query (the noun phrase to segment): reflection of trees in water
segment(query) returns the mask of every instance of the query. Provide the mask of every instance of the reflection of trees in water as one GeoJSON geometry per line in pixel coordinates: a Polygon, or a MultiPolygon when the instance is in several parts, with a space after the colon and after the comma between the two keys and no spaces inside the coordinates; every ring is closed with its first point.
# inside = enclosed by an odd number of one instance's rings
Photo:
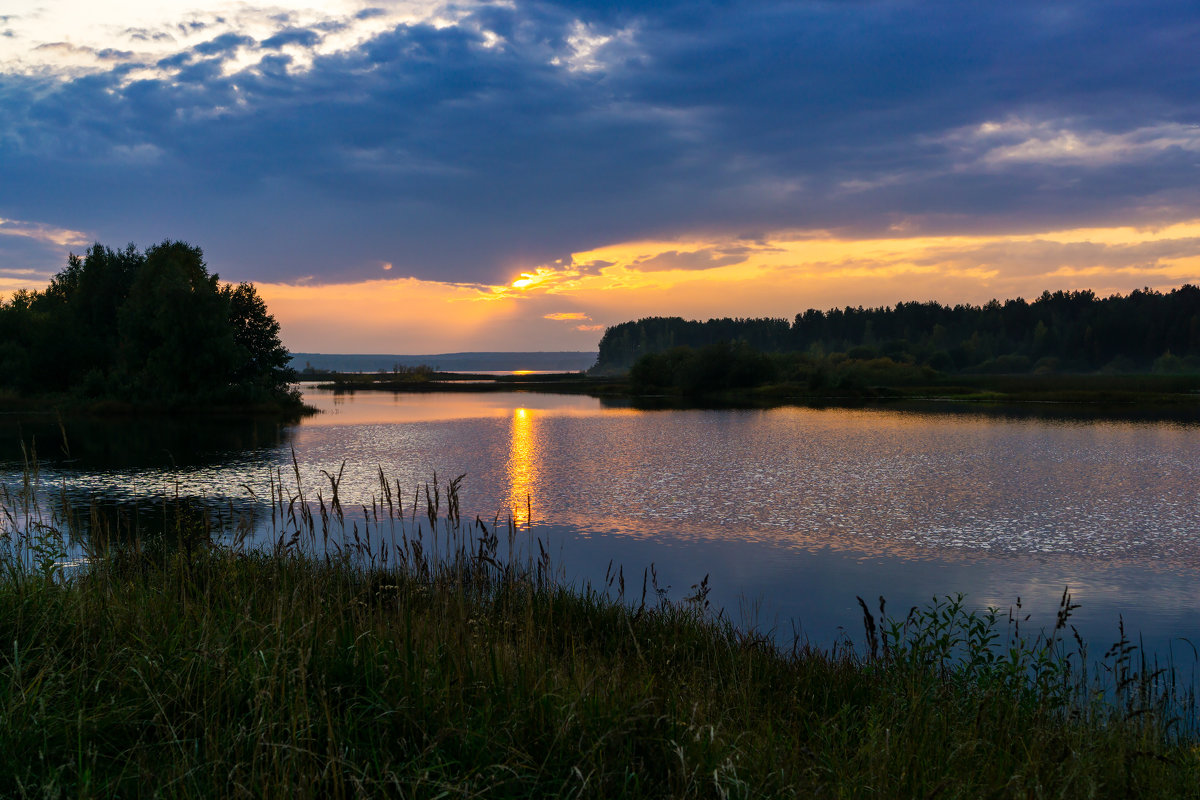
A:
{"type": "Polygon", "coordinates": [[[131,417],[103,418],[85,417],[62,419],[46,414],[4,420],[0,425],[0,462],[22,462],[25,457],[23,450],[35,449],[40,462],[81,469],[100,470],[114,468],[167,468],[179,466],[208,466],[222,464],[234,457],[244,460],[261,453],[266,464],[266,453],[290,445],[295,429],[270,419],[216,418],[131,417]]]}
{"type": "Polygon", "coordinates": [[[1115,402],[1020,402],[998,403],[959,402],[944,400],[899,399],[864,400],[792,397],[780,398],[740,398],[729,401],[668,395],[645,395],[641,396],[604,396],[598,398],[601,408],[646,411],[717,410],[797,408],[828,411],[865,410],[891,413],[900,412],[934,418],[953,418],[989,420],[1025,420],[1074,423],[1121,422],[1171,423],[1194,425],[1200,422],[1200,414],[1192,404],[1182,402],[1176,405],[1140,405],[1115,402]]]}
{"type": "Polygon", "coordinates": [[[0,422],[0,463],[11,465],[5,483],[14,491],[29,478],[75,544],[92,539],[127,540],[135,530],[140,537],[186,540],[211,533],[222,539],[254,531],[270,513],[266,502],[231,486],[216,497],[195,496],[196,488],[173,491],[168,478],[173,470],[220,470],[234,461],[245,470],[269,471],[294,438],[294,428],[268,419],[217,419],[154,417],[148,419],[75,417],[62,420],[51,414],[10,418],[0,422]],[[158,488],[147,491],[147,483],[158,488]],[[97,488],[96,481],[109,485],[97,488]]]}
{"type": "Polygon", "coordinates": [[[62,490],[50,501],[56,518],[62,521],[73,543],[101,547],[111,543],[152,541],[187,546],[206,541],[233,542],[243,538],[255,538],[271,516],[266,504],[249,498],[233,500],[186,496],[139,497],[131,499],[97,496],[81,491],[62,490]]]}

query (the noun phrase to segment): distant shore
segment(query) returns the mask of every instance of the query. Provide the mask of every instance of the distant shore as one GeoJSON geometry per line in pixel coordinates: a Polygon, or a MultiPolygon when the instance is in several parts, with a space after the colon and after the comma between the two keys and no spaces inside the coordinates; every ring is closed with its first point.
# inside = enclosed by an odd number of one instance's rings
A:
{"type": "Polygon", "coordinates": [[[481,374],[440,372],[418,377],[401,375],[325,373],[317,377],[317,388],[338,392],[385,391],[404,393],[522,391],[588,395],[607,398],[623,398],[640,405],[759,407],[792,404],[891,404],[952,403],[958,406],[1000,406],[1038,404],[1090,407],[1098,411],[1150,409],[1200,413],[1200,375],[1114,375],[1092,374],[1062,375],[949,375],[927,385],[839,387],[816,388],[796,383],[774,383],[755,387],[686,394],[667,391],[638,391],[626,376],[591,376],[581,373],[494,376],[481,374]]]}

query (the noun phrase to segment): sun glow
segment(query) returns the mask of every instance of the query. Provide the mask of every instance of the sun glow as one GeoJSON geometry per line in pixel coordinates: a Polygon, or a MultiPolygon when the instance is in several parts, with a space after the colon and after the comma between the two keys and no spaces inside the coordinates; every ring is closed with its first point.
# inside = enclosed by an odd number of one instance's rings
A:
{"type": "Polygon", "coordinates": [[[1101,295],[1148,287],[1164,289],[1200,281],[1200,219],[1150,228],[1121,226],[999,235],[896,236],[872,239],[842,239],[827,232],[794,231],[761,236],[625,242],[575,253],[571,257],[528,269],[508,284],[480,285],[391,277],[355,283],[325,285],[259,284],[260,293],[282,324],[287,346],[299,351],[439,353],[466,350],[594,349],[607,326],[646,316],[720,317],[735,316],[790,318],[806,309],[853,305],[885,305],[912,300],[982,303],[994,298],[1035,297],[1045,290],[1090,289],[1101,295]]]}
{"type": "Polygon", "coordinates": [[[519,278],[513,281],[509,286],[514,289],[525,290],[535,288],[556,275],[556,270],[545,267],[540,267],[532,272],[523,272],[519,278]]]}

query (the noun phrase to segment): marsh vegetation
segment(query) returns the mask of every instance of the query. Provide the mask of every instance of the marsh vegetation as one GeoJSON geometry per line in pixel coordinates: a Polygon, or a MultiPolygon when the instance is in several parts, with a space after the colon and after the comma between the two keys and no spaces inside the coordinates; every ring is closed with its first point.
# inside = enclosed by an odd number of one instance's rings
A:
{"type": "Polygon", "coordinates": [[[634,573],[614,565],[599,585],[566,585],[537,533],[505,520],[471,518],[460,508],[459,481],[428,483],[409,495],[380,471],[376,497],[359,511],[343,507],[340,470],[328,470],[323,487],[302,488],[298,466],[291,479],[280,470],[270,484],[271,540],[251,547],[251,523],[183,497],[154,499],[164,524],[152,534],[91,516],[85,567],[64,569],[60,554],[80,520],[39,495],[36,476],[3,498],[4,554],[0,590],[0,714],[0,793],[9,796],[360,796],[629,797],[928,796],[1185,797],[1200,787],[1194,696],[1171,669],[1157,668],[1124,633],[1107,654],[1093,656],[1071,634],[1072,601],[1066,593],[1053,629],[1030,631],[1020,611],[972,610],[959,596],[896,615],[862,601],[864,629],[859,641],[821,649],[739,628],[709,606],[706,576],[678,598],[659,588],[653,567],[634,573]]]}

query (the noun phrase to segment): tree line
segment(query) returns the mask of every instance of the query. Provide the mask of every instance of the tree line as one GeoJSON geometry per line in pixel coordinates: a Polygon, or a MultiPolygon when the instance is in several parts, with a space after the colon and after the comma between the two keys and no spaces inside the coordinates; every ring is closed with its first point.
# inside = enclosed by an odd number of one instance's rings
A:
{"type": "Polygon", "coordinates": [[[108,399],[142,405],[180,406],[259,403],[298,405],[298,395],[290,386],[296,375],[288,366],[289,354],[279,339],[279,326],[251,283],[227,284],[208,271],[201,248],[170,239],[141,251],[131,244],[119,251],[97,243],[80,256],[71,254],[66,265],[42,291],[19,290],[0,304],[0,387],[18,395],[61,393],[89,400],[108,399]]]}
{"type": "MultiPolygon", "coordinates": [[[[800,353],[813,359],[902,364],[943,373],[1118,372],[1171,372],[1200,371],[1200,288],[1189,284],[1165,293],[1147,289],[1101,298],[1090,291],[1046,292],[1031,302],[1020,298],[977,305],[912,302],[877,308],[851,307],[804,311],[790,321],[778,318],[687,320],[677,317],[652,317],[608,327],[600,343],[597,371],[627,370],[642,358],[679,348],[704,349],[715,358],[726,352],[752,353],[800,353]]],[[[675,361],[687,360],[686,351],[675,354],[675,361]]]]}

